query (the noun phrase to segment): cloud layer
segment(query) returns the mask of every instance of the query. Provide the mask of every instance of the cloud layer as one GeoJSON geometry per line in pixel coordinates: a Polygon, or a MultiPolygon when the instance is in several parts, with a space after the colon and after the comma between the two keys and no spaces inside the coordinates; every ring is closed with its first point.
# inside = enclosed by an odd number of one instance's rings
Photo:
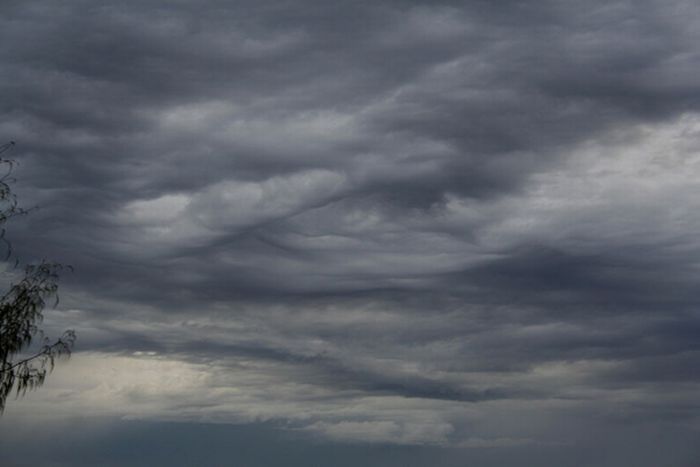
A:
{"type": "MultiPolygon", "coordinates": [[[[20,259],[51,258],[74,265],[76,272],[63,278],[61,307],[47,313],[47,328],[78,330],[80,353],[39,392],[9,407],[6,417],[65,417],[72,413],[171,421],[231,423],[272,422],[295,433],[332,441],[436,446],[445,449],[567,449],[588,434],[698,430],[698,298],[700,159],[699,14],[692,1],[494,2],[209,2],[206,7],[180,2],[125,1],[115,5],[77,0],[59,3],[6,1],[1,8],[0,139],[17,141],[17,191],[24,205],[42,208],[7,227],[20,259]]],[[[692,458],[693,448],[678,438],[678,466],[692,458]]],[[[617,449],[622,453],[642,449],[631,440],[617,449]]]]}

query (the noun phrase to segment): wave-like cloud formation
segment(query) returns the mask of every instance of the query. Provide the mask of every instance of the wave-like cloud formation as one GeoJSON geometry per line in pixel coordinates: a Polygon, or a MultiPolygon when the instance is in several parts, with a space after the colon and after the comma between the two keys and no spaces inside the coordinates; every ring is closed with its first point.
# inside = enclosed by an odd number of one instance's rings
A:
{"type": "MultiPolygon", "coordinates": [[[[697,6],[692,1],[490,2],[213,2],[202,5],[140,1],[107,5],[77,1],[6,2],[0,8],[1,74],[0,138],[18,141],[17,189],[25,205],[40,204],[42,209],[14,222],[8,234],[22,259],[49,257],[74,265],[76,272],[64,280],[61,309],[47,313],[48,327],[76,327],[80,338],[79,355],[30,401],[47,416],[73,411],[149,419],[237,423],[272,421],[299,433],[333,440],[498,449],[566,449],[581,433],[684,426],[697,431],[699,301],[697,297],[700,101],[697,6]],[[66,399],[61,411],[50,402],[53,396],[66,399]]],[[[29,406],[17,401],[6,416],[20,418],[29,406]]],[[[679,465],[694,452],[678,441],[679,465]]],[[[642,449],[632,442],[615,450],[642,449]]]]}

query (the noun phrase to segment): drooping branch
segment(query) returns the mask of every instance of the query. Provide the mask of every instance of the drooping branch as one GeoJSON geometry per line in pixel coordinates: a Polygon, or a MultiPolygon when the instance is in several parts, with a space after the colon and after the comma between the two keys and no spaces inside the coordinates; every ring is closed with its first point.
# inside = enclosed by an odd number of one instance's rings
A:
{"type": "Polygon", "coordinates": [[[52,356],[56,357],[70,354],[73,345],[76,338],[74,330],[67,330],[62,337],[52,344],[43,346],[41,350],[31,356],[12,364],[6,368],[0,368],[0,374],[14,370],[14,369],[30,363],[38,359],[52,356]]]}
{"type": "MultiPolygon", "coordinates": [[[[70,355],[76,336],[72,330],[66,331],[62,337],[53,342],[45,336],[39,326],[43,319],[43,312],[48,298],[52,297],[56,300],[54,306],[58,304],[58,283],[59,275],[63,270],[72,268],[57,263],[42,261],[37,264],[26,266],[22,279],[18,283],[11,285],[8,291],[0,297],[0,414],[4,411],[6,400],[14,388],[18,396],[43,384],[47,373],[53,370],[56,358],[70,355]],[[13,360],[31,351],[33,341],[38,333],[41,337],[41,347],[29,356],[17,361],[13,360]]],[[[0,166],[5,165],[7,169],[6,173],[0,175],[0,239],[8,248],[6,260],[12,255],[11,244],[5,238],[5,231],[2,227],[10,218],[30,212],[20,207],[10,185],[14,180],[11,175],[15,162],[0,157],[0,166]]],[[[0,155],[14,146],[14,141],[0,146],[0,155]]]]}

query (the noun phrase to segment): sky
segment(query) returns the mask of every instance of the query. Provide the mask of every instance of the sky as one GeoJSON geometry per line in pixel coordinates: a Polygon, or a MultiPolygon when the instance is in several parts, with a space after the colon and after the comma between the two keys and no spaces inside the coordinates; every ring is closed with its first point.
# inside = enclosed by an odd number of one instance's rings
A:
{"type": "MultiPolygon", "coordinates": [[[[694,0],[413,1],[409,0],[184,1],[4,0],[0,6],[0,141],[15,141],[14,188],[22,206],[39,208],[6,224],[15,257],[25,264],[48,258],[74,267],[61,276],[59,305],[45,310],[44,330],[52,337],[73,328],[78,337],[73,357],[59,363],[42,388],[8,404],[0,422],[0,462],[4,466],[438,466],[696,466],[700,455],[700,235],[700,9],[694,0]]],[[[5,267],[4,284],[17,274],[5,267]]]]}

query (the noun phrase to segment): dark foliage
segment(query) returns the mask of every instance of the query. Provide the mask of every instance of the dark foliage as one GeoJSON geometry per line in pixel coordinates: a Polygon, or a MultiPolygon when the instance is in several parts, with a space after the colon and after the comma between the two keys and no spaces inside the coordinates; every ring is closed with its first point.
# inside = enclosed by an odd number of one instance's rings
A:
{"type": "MultiPolygon", "coordinates": [[[[15,390],[17,397],[43,384],[47,374],[52,370],[57,357],[70,355],[75,339],[75,333],[70,330],[65,332],[62,337],[54,341],[50,340],[39,327],[42,321],[46,300],[51,297],[57,298],[59,273],[67,267],[57,263],[43,261],[38,264],[26,266],[21,281],[10,286],[9,290],[0,298],[0,414],[4,410],[7,398],[15,390]]],[[[0,165],[7,166],[7,171],[0,179],[0,225],[4,226],[7,221],[14,216],[26,214],[28,211],[19,207],[15,196],[11,189],[13,161],[0,158],[0,165]]],[[[4,228],[0,234],[8,249],[6,260],[11,257],[11,246],[4,238],[4,228]]],[[[14,146],[14,141],[0,147],[0,154],[14,146]]]]}

